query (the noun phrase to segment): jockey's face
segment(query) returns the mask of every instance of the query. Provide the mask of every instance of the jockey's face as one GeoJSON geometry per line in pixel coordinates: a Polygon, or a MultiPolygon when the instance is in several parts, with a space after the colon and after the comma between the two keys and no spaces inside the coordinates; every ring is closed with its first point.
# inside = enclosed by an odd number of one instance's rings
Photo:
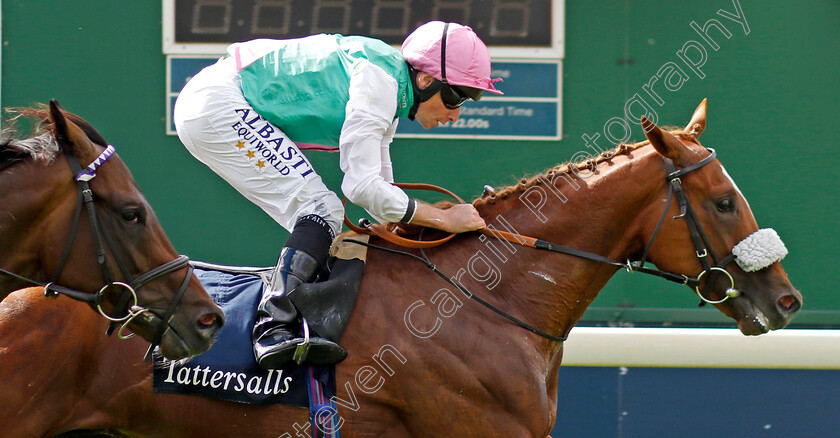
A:
{"type": "MultiPolygon", "coordinates": [[[[425,129],[439,126],[441,124],[457,121],[460,113],[460,108],[451,109],[446,107],[442,101],[440,96],[441,92],[439,91],[429,99],[419,104],[417,111],[415,115],[415,120],[425,129]]],[[[417,76],[418,85],[423,90],[436,80],[431,76],[421,71],[417,76]]]]}

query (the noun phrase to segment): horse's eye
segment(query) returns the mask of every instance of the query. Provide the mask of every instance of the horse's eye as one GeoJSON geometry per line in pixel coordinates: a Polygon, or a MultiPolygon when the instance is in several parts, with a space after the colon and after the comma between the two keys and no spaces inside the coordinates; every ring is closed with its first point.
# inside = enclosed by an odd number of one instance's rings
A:
{"type": "Polygon", "coordinates": [[[122,211],[121,216],[126,222],[143,223],[143,219],[141,211],[138,209],[129,209],[122,211]]]}
{"type": "Polygon", "coordinates": [[[722,200],[717,202],[716,206],[718,210],[719,211],[723,213],[729,212],[733,210],[734,205],[730,199],[724,199],[722,200]]]}

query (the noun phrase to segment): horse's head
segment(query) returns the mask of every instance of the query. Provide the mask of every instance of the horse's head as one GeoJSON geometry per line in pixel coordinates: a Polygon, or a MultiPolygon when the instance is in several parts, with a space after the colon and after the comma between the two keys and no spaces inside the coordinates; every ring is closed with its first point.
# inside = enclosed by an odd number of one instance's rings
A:
{"type": "Polygon", "coordinates": [[[23,114],[39,119],[49,134],[43,136],[57,148],[52,159],[42,160],[19,158],[20,163],[6,169],[9,193],[0,193],[0,198],[21,204],[7,210],[16,219],[6,228],[0,220],[0,233],[23,233],[0,252],[16,251],[24,262],[14,267],[19,272],[50,283],[48,290],[74,289],[79,292],[99,293],[85,299],[106,316],[125,324],[127,328],[151,342],[160,344],[162,354],[169,358],[180,358],[202,353],[212,345],[215,333],[223,323],[223,315],[169,241],[150,206],[120,158],[105,151],[108,146],[99,133],[80,117],[64,112],[54,100],[47,109],[28,109],[23,114]],[[80,178],[80,169],[92,165],[96,177],[80,178]]]}
{"type": "MultiPolygon", "coordinates": [[[[650,144],[666,161],[670,160],[677,170],[667,169],[669,185],[647,210],[649,223],[656,224],[669,196],[673,199],[650,249],[649,259],[662,270],[681,273],[698,278],[700,283],[696,290],[706,302],[712,302],[725,314],[736,320],[743,334],[754,335],[785,327],[794,313],[800,309],[803,297],[791,284],[779,261],[787,251],[775,232],[769,229],[760,231],[747,201],[721,163],[711,156],[712,151],[700,145],[697,139],[706,126],[706,103],[704,99],[683,132],[668,133],[643,117],[642,123],[650,144]],[[682,206],[680,190],[684,193],[687,204],[682,206]]],[[[651,224],[646,232],[651,236],[655,227],[651,224]]]]}

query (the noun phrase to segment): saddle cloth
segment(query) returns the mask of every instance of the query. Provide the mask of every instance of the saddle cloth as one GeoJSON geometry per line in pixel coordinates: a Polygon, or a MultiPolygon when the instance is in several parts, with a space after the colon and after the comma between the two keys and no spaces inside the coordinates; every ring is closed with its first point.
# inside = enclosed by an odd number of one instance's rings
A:
{"type": "MultiPolygon", "coordinates": [[[[187,360],[168,361],[156,352],[154,356],[154,392],[202,395],[229,401],[253,404],[280,403],[308,408],[307,377],[306,367],[298,367],[294,362],[279,370],[263,370],[258,367],[254,357],[251,332],[255,321],[256,311],[263,287],[263,280],[259,275],[241,274],[195,268],[195,273],[208,292],[224,311],[226,316],[226,323],[216,335],[216,341],[211,350],[187,360]]],[[[325,385],[328,398],[335,394],[335,367],[313,367],[314,376],[325,385]]]]}
{"type": "MultiPolygon", "coordinates": [[[[336,394],[335,367],[302,366],[292,363],[281,369],[265,371],[259,368],[254,357],[251,332],[254,325],[258,302],[273,268],[233,267],[194,262],[195,274],[210,295],[225,312],[227,322],[216,335],[216,342],[207,352],[186,360],[169,361],[154,352],[153,388],[155,392],[199,395],[230,401],[253,404],[279,403],[303,407],[310,406],[306,379],[314,379],[321,383],[326,400],[336,394]]],[[[301,285],[292,298],[315,332],[338,343],[355,304],[366,254],[358,252],[359,245],[345,243],[334,245],[329,278],[323,282],[301,285]]],[[[354,235],[357,240],[366,240],[366,236],[354,235]]]]}

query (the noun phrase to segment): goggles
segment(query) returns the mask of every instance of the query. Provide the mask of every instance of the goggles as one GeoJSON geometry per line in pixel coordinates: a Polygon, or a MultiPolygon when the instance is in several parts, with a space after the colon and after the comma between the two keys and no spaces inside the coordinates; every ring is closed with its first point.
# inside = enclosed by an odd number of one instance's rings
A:
{"type": "Polygon", "coordinates": [[[441,87],[440,94],[441,99],[445,107],[449,109],[456,109],[463,105],[470,97],[464,94],[462,94],[456,86],[452,86],[444,82],[441,87]]]}

